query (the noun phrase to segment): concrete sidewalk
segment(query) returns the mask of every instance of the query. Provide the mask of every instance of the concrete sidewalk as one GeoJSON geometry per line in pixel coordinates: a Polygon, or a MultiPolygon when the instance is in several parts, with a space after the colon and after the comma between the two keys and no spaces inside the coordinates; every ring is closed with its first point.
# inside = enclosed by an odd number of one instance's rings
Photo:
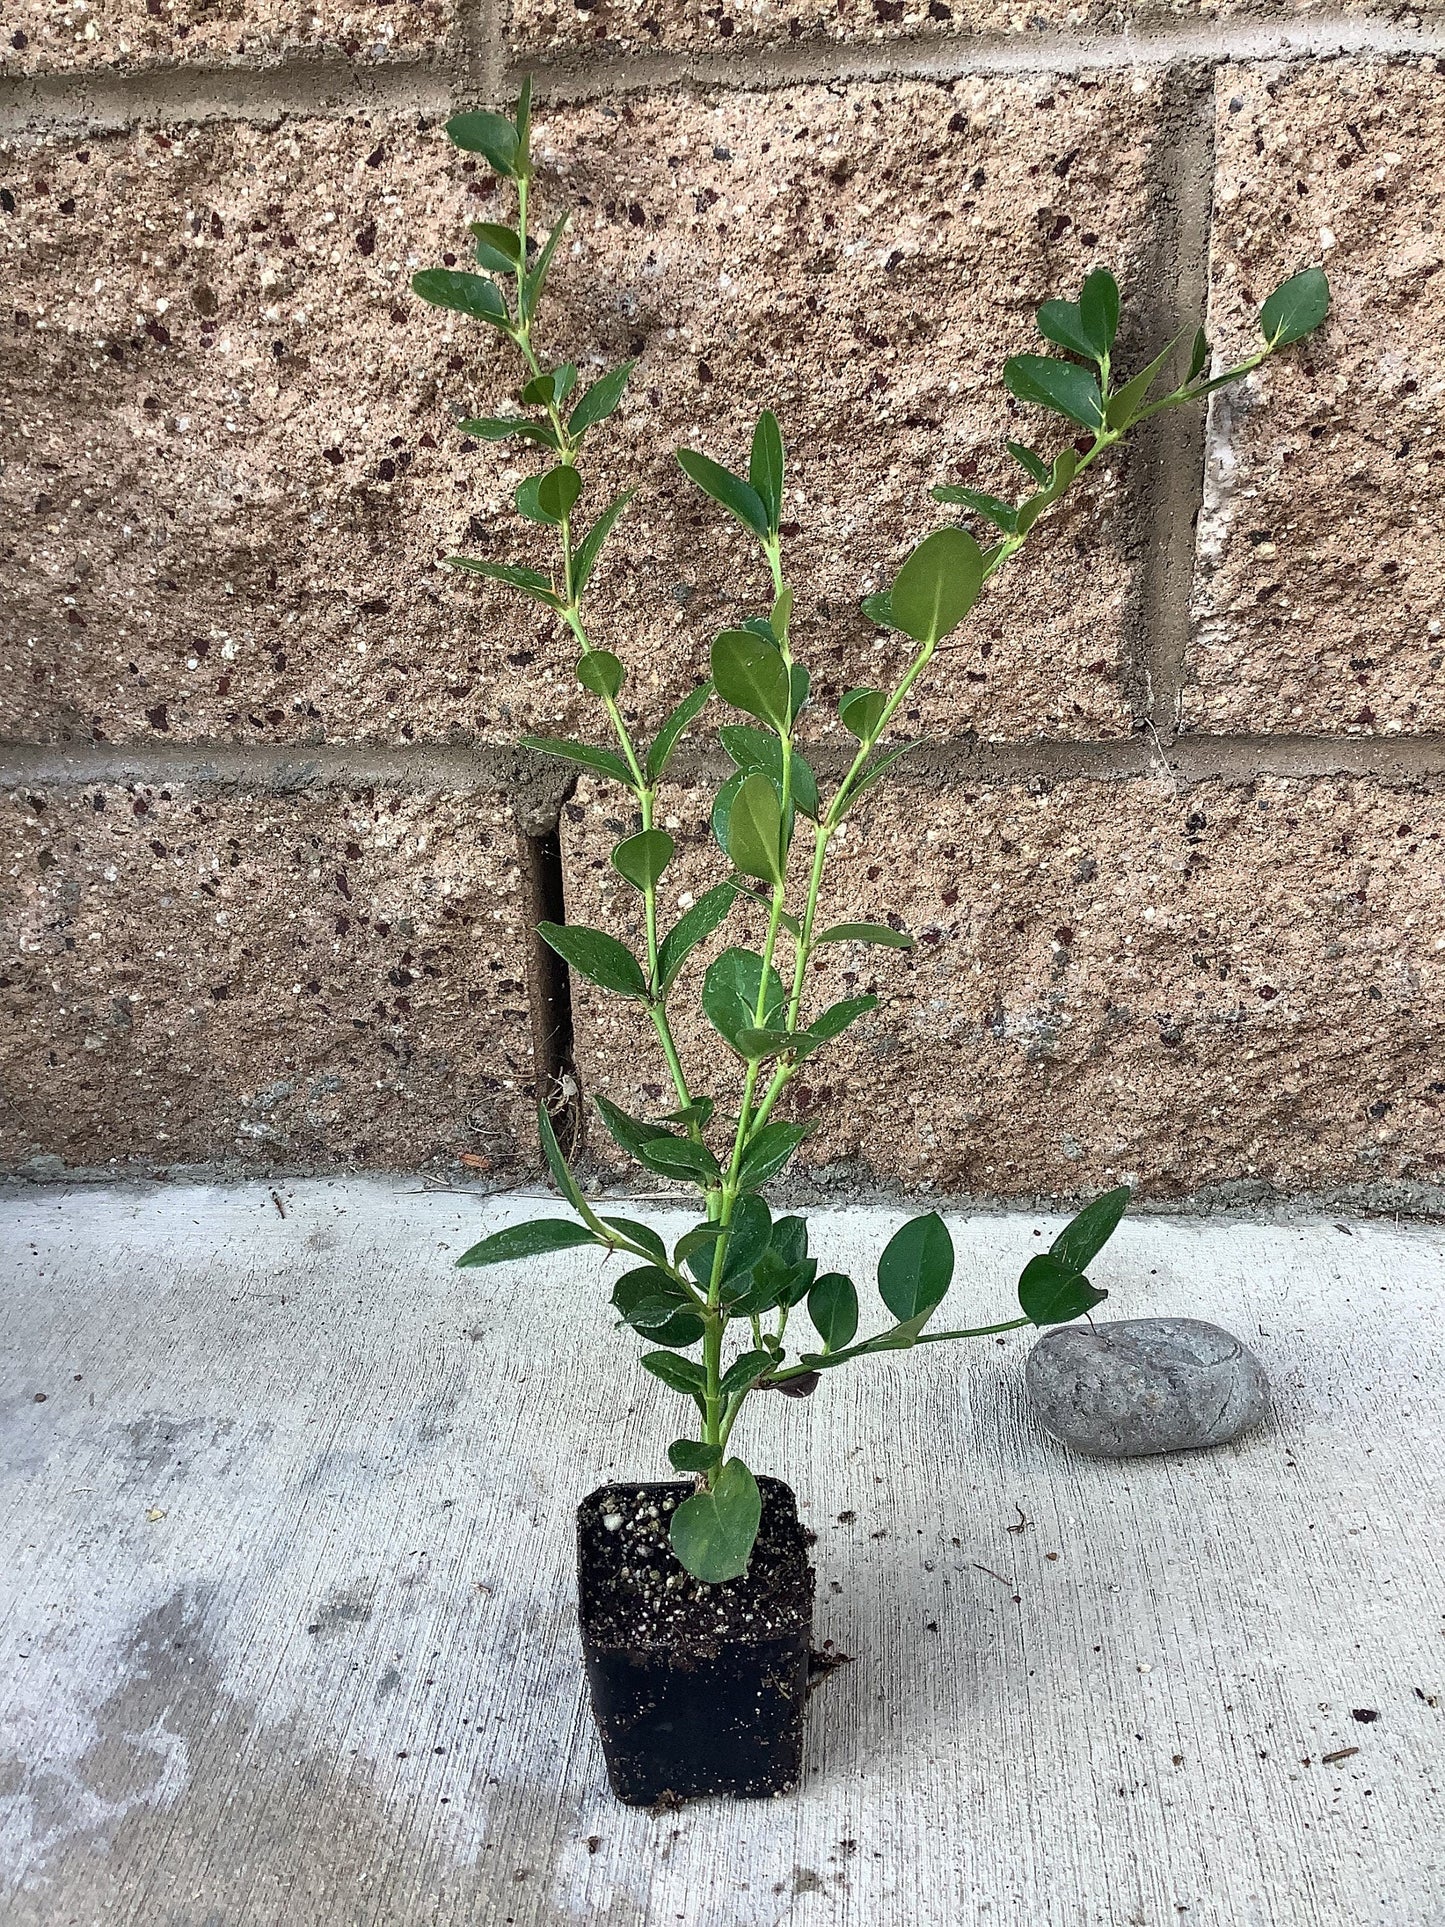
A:
{"type": "MultiPolygon", "coordinates": [[[[1116,1317],[1162,1311],[1219,1318],[1255,1347],[1275,1381],[1273,1425],[1218,1452],[1112,1465],[1073,1460],[1042,1436],[1021,1405],[1024,1336],[861,1363],[804,1403],[759,1398],[738,1444],[753,1465],[789,1478],[818,1537],[819,1637],[855,1656],[813,1698],[807,1783],[796,1800],[636,1814],[611,1803],[582,1697],[573,1617],[571,1517],[576,1498],[606,1476],[662,1476],[676,1397],[636,1369],[636,1341],[613,1331],[602,1266],[582,1257],[475,1275],[450,1268],[465,1243],[540,1206],[378,1182],[304,1182],[271,1186],[21,1190],[1,1200],[6,1256],[0,1558],[0,1919],[12,1927],[906,1927],[1317,1927],[1438,1927],[1445,1913],[1445,1579],[1441,1579],[1444,1233],[1382,1224],[1127,1222],[1096,1270],[1116,1317]]],[[[1015,1274],[1049,1221],[1010,1215],[959,1224],[953,1319],[1008,1316],[1015,1274]]],[[[814,1249],[864,1282],[900,1212],[820,1213],[814,1249]]]]}

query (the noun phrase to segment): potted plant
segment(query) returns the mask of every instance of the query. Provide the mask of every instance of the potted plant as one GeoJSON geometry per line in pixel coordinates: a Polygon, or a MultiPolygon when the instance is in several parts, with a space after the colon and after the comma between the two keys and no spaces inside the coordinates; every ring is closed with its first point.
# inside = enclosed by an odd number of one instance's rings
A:
{"type": "Polygon", "coordinates": [[[743,476],[697,450],[677,451],[683,472],[755,538],[762,566],[757,613],[713,640],[710,676],[644,736],[623,715],[624,663],[587,633],[583,594],[631,494],[582,514],[585,439],[619,406],[631,362],[580,389],[574,363],[543,363],[535,339],[537,311],[567,220],[559,215],[541,246],[531,234],[530,84],[512,115],[461,113],[445,130],[458,148],[482,156],[516,195],[516,223],[474,222],[476,270],[429,268],[412,281],[422,300],[475,317],[510,341],[524,365],[520,412],[463,422],[463,432],[493,441],[521,437],[541,450],[542,468],[515,491],[517,513],[549,535],[551,569],[454,556],[451,565],[502,581],[554,613],[576,642],[576,676],[604,713],[605,746],[530,737],[527,744],[620,786],[636,823],[611,860],[641,901],[642,954],[604,930],[545,922],[540,933],[576,972],[647,1013],[676,1099],[666,1116],[638,1119],[598,1096],[603,1126],[642,1167],[698,1193],[698,1220],[670,1249],[651,1227],[588,1202],[565,1161],[545,1103],[537,1110],[542,1152],[574,1216],[514,1225],[481,1241],[457,1262],[477,1268],[588,1246],[626,1259],[611,1304],[647,1346],[640,1363],[680,1398],[668,1456],[680,1482],[606,1486],[578,1507],[580,1620],[592,1697],[614,1792],[634,1804],[707,1793],[778,1794],[798,1782],[812,1615],[812,1573],[792,1494],[778,1480],[756,1477],[734,1445],[748,1400],[763,1393],[807,1395],[827,1372],[890,1352],[1078,1318],[1106,1296],[1087,1274],[1129,1202],[1124,1186],[1091,1201],[1018,1276],[1019,1316],[977,1328],[932,1330],[954,1269],[951,1235],[936,1211],[908,1221],[879,1255],[876,1283],[888,1324],[861,1339],[859,1293],[850,1277],[818,1270],[802,1215],[773,1216],[765,1193],[809,1133],[785,1115],[788,1090],[804,1064],[878,1002],[870,995],[810,1009],[808,961],[825,944],[907,946],[911,940],[884,922],[828,924],[821,910],[829,849],[853,808],[911,746],[891,739],[900,707],[984,590],[1087,471],[1139,424],[1232,382],[1321,324],[1329,302],[1325,274],[1312,267],[1286,281],[1262,307],[1262,346],[1245,362],[1213,376],[1204,332],[1180,337],[1124,381],[1113,363],[1120,293],[1108,271],[1090,272],[1077,301],[1047,300],[1036,317],[1050,354],[1019,354],[1003,370],[1010,395],[1065,422],[1065,444],[1053,455],[1008,442],[1026,486],[1016,502],[945,486],[934,497],[967,508],[983,533],[945,525],[921,542],[865,612],[914,646],[895,687],[849,689],[837,711],[857,747],[829,794],[803,752],[811,682],[790,641],[794,596],[783,555],[784,444],[773,414],[759,418],[743,476]],[[731,713],[718,732],[734,771],[719,787],[711,816],[725,873],[666,930],[658,897],[675,841],[657,821],[657,795],[678,742],[715,697],[731,713]],[[730,920],[738,936],[702,972],[701,1008],[740,1068],[741,1099],[725,1112],[678,1050],[669,1013],[695,950],[730,920]],[[1165,381],[1176,354],[1183,378],[1165,381]]]}

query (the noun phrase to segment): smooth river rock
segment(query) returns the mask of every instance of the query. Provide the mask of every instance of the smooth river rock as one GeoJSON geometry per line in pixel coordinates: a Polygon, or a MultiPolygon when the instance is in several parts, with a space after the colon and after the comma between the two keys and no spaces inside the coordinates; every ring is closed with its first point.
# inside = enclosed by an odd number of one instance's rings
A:
{"type": "Polygon", "coordinates": [[[1241,1342],[1213,1323],[1181,1318],[1148,1318],[1085,1326],[1060,1326],[1041,1337],[1026,1359],[1025,1382],[1030,1403],[1048,1433],[1076,1451],[1090,1456],[1118,1458],[1205,1447],[1229,1442],[1267,1416],[1269,1382],[1261,1364],[1241,1342]]]}

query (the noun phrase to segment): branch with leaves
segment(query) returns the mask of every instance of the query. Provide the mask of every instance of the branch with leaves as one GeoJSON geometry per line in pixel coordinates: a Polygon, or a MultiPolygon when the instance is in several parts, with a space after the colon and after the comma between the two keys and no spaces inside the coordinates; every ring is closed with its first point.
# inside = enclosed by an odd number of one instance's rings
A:
{"type": "Polygon", "coordinates": [[[604,746],[535,736],[523,742],[623,788],[637,824],[612,850],[612,866],[642,900],[643,955],[603,930],[544,922],[540,933],[574,971],[647,1012],[673,1086],[677,1107],[658,1119],[635,1118],[604,1097],[594,1099],[603,1125],[631,1159],[699,1194],[700,1218],[671,1248],[646,1224],[602,1213],[580,1192],[543,1103],[538,1130],[552,1176],[576,1216],[515,1225],[481,1241],[457,1262],[473,1268],[587,1246],[639,1261],[615,1282],[611,1300],[620,1318],[649,1344],[642,1366],[693,1404],[697,1429],[668,1446],[672,1466],[697,1478],[697,1491],[672,1512],[672,1544],[683,1566],[701,1583],[719,1583],[745,1572],[760,1518],[757,1480],[729,1444],[747,1399],[760,1389],[807,1393],[825,1372],[864,1357],[1079,1318],[1107,1295],[1087,1275],[1129,1203],[1125,1186],[1096,1198],[1019,1275],[1019,1318],[954,1330],[926,1330],[951,1286],[953,1239],[936,1212],[907,1221],[879,1256],[876,1286],[890,1325],[860,1341],[859,1291],[841,1272],[819,1273],[802,1216],[774,1217],[763,1193],[794,1156],[811,1128],[777,1113],[801,1067],[878,1004],[875,996],[850,997],[811,1014],[805,1009],[809,962],[827,945],[908,947],[912,940],[883,922],[819,923],[828,853],[850,812],[912,746],[889,735],[902,704],[992,579],[1101,456],[1154,414],[1196,402],[1319,327],[1329,306],[1325,275],[1313,267],[1282,284],[1260,311],[1263,344],[1253,356],[1213,376],[1204,332],[1195,335],[1179,383],[1156,393],[1184,335],[1122,383],[1114,379],[1120,291],[1107,270],[1090,273],[1077,302],[1047,301],[1037,314],[1041,335],[1062,354],[1020,354],[1003,371],[1009,394],[1090,434],[1049,456],[1016,440],[1005,445],[1032,487],[1014,503],[964,487],[936,487],[935,499],[969,509],[987,535],[948,525],[925,537],[865,613],[912,644],[908,663],[891,689],[851,688],[839,699],[837,716],[858,747],[829,797],[798,741],[812,701],[810,674],[792,653],[793,592],[782,548],[785,446],[774,415],[759,417],[743,476],[698,450],[678,450],[681,470],[758,543],[765,606],[712,641],[710,675],[664,718],[649,742],[635,737],[621,707],[625,665],[588,636],[582,600],[632,490],[613,499],[585,527],[575,519],[586,486],[580,463],[587,435],[618,409],[633,363],[603,373],[576,398],[577,365],[544,366],[534,342],[535,316],[567,219],[559,216],[542,242],[531,235],[530,82],[514,114],[464,113],[446,126],[457,147],[482,156],[516,195],[516,224],[473,223],[477,272],[431,269],[413,277],[424,301],[479,319],[510,341],[524,365],[519,412],[463,422],[468,434],[535,443],[551,460],[513,496],[520,517],[553,533],[550,569],[453,556],[452,566],[504,582],[556,614],[576,641],[578,683],[601,703],[610,738],[604,746]],[[657,794],[677,745],[714,695],[738,715],[717,731],[734,771],[718,788],[710,820],[729,871],[666,932],[659,921],[659,886],[675,854],[674,838],[656,823],[657,794]],[[691,953],[739,913],[758,920],[758,944],[728,946],[704,970],[701,1009],[741,1067],[741,1098],[728,1110],[682,1064],[669,1009],[691,953]],[[803,1306],[814,1337],[789,1351],[789,1321],[803,1306]]]}

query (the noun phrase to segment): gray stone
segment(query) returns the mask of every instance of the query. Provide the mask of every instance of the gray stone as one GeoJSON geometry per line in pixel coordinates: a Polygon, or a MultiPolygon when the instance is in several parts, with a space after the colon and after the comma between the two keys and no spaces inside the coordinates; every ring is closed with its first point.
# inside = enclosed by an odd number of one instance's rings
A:
{"type": "Polygon", "coordinates": [[[1117,1458],[1212,1446],[1231,1441],[1264,1418],[1268,1410],[1268,1379],[1261,1364],[1241,1342],[1216,1325],[1191,1319],[1149,1318],[1095,1325],[1058,1327],[1041,1338],[1027,1357],[1025,1388],[1035,1413],[1050,1435],[1084,1455],[1117,1458]]]}

